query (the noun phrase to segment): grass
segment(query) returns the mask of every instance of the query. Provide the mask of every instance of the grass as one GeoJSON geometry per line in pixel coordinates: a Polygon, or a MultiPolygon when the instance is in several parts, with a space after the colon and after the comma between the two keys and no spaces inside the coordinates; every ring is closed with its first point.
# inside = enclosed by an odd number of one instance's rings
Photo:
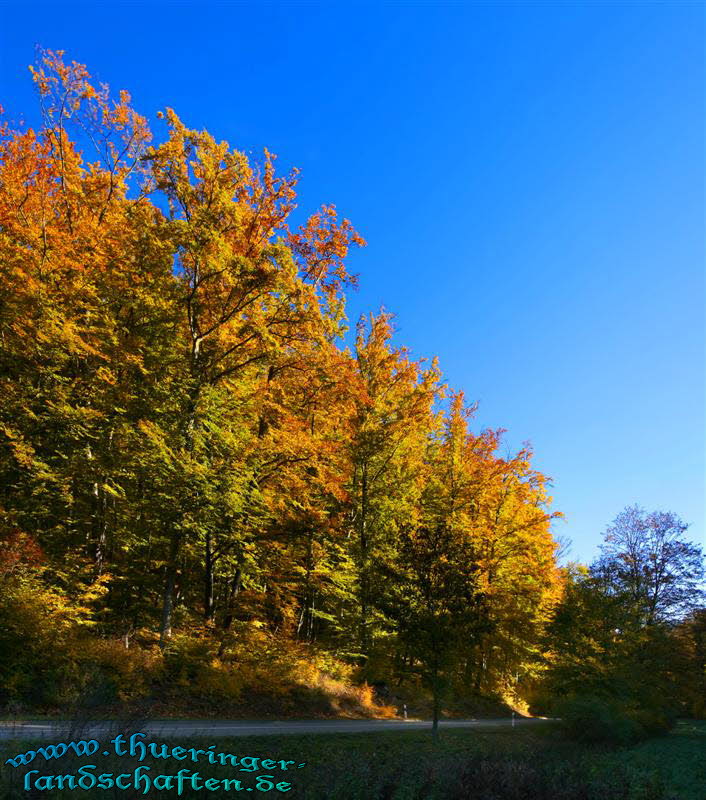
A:
{"type": "MultiPolygon", "coordinates": [[[[468,730],[458,729],[443,732],[439,746],[433,744],[427,732],[391,732],[301,736],[295,735],[204,740],[192,745],[182,740],[170,740],[169,746],[206,748],[215,743],[215,751],[295,762],[284,772],[279,767],[250,772],[222,766],[160,759],[142,762],[154,764],[152,775],[173,774],[185,767],[209,777],[237,777],[253,787],[258,774],[276,774],[275,782],[292,783],[286,795],[274,788],[268,794],[314,800],[527,800],[704,800],[706,796],[706,723],[681,723],[672,734],[625,749],[582,748],[563,739],[558,729],[550,724],[529,729],[468,730]]],[[[129,800],[146,795],[134,791],[62,789],[25,792],[21,785],[25,770],[35,768],[42,774],[71,774],[82,764],[95,763],[99,772],[131,771],[140,763],[135,759],[97,756],[79,758],[67,755],[58,760],[45,762],[39,755],[31,766],[13,768],[5,764],[0,772],[0,798],[4,800],[28,798],[123,798],[129,800]]],[[[30,743],[2,742],[2,759],[31,748],[30,743]]],[[[186,791],[181,797],[238,796],[236,791],[186,791]]],[[[149,793],[148,797],[177,798],[176,789],[149,793]]]]}
{"type": "Polygon", "coordinates": [[[648,740],[631,748],[624,750],[602,753],[597,755],[594,769],[599,772],[608,772],[621,764],[637,775],[651,775],[664,786],[669,795],[680,800],[706,800],[706,721],[681,721],[669,735],[648,740]]]}

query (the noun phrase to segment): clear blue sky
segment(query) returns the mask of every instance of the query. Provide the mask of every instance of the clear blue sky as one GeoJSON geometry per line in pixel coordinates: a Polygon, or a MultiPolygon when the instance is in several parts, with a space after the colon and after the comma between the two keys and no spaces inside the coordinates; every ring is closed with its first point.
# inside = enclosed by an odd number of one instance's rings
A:
{"type": "Polygon", "coordinates": [[[480,403],[477,425],[507,428],[510,446],[531,440],[538,467],[553,476],[555,504],[568,518],[556,530],[573,538],[573,558],[592,559],[605,526],[627,503],[674,511],[692,525],[691,538],[704,542],[706,367],[704,309],[704,5],[676,3],[355,4],[121,3],[0,3],[0,104],[33,122],[36,106],[26,65],[34,59],[34,44],[65,51],[115,88],[129,88],[137,107],[151,117],[162,106],[173,106],[190,126],[205,128],[239,148],[258,153],[264,145],[303,171],[300,208],[307,213],[323,202],[334,202],[370,242],[352,261],[362,280],[349,305],[351,319],[382,304],[397,314],[398,338],[420,356],[438,355],[449,382],[480,403]]]}

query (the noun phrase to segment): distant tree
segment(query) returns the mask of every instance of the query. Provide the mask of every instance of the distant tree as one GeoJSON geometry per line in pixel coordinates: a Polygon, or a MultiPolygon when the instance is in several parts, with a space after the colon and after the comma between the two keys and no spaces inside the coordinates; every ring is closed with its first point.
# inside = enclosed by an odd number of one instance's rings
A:
{"type": "Polygon", "coordinates": [[[601,557],[592,568],[592,573],[604,580],[607,591],[623,597],[632,606],[642,624],[679,620],[698,606],[703,596],[704,558],[701,548],[683,537],[688,528],[673,512],[652,511],[648,513],[636,506],[630,506],[620,513],[606,531],[601,557]]]}
{"type": "Polygon", "coordinates": [[[698,623],[700,618],[694,611],[703,595],[700,585],[704,573],[702,549],[683,538],[688,527],[672,512],[646,512],[635,506],[624,509],[606,530],[601,556],[590,568],[570,564],[565,570],[565,591],[549,630],[550,665],[545,677],[542,695],[553,698],[575,695],[601,696],[620,702],[626,709],[662,715],[687,707],[694,708],[694,688],[704,683],[698,674],[701,655],[698,623]],[[681,623],[690,614],[691,624],[681,623]]]}

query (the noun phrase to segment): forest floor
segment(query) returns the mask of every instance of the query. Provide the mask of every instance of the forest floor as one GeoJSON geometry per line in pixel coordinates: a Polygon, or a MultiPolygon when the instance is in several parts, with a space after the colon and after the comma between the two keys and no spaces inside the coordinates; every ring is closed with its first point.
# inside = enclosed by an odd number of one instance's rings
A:
{"type": "MultiPolygon", "coordinates": [[[[76,790],[54,788],[51,792],[24,787],[26,770],[37,769],[31,780],[43,775],[76,774],[80,765],[95,764],[96,774],[125,772],[131,775],[138,766],[150,767],[149,775],[176,775],[181,768],[200,773],[203,779],[236,779],[241,782],[209,793],[186,791],[183,797],[232,796],[232,791],[268,791],[306,800],[520,800],[704,800],[706,796],[706,722],[681,722],[671,734],[626,748],[589,748],[565,741],[558,726],[548,723],[507,728],[442,728],[439,744],[434,744],[428,731],[383,731],[376,733],[314,734],[222,739],[209,746],[203,740],[165,739],[169,748],[176,748],[176,756],[140,759],[139,750],[132,756],[65,756],[56,765],[39,757],[29,766],[13,767],[4,760],[33,746],[27,741],[3,742],[0,776],[0,800],[31,798],[46,796],[63,800],[76,796],[76,790]],[[208,752],[234,754],[239,759],[235,767],[208,763],[208,752]],[[193,747],[197,763],[179,758],[188,747],[193,747]]],[[[130,792],[90,789],[79,792],[83,798],[128,797],[130,792]]],[[[150,790],[146,795],[140,786],[137,797],[177,797],[177,791],[150,790]]]]}
{"type": "MultiPolygon", "coordinates": [[[[246,692],[234,699],[191,696],[188,687],[175,687],[135,702],[102,702],[100,697],[80,696],[77,701],[56,708],[0,714],[0,724],[5,722],[28,723],[73,721],[84,724],[118,720],[133,724],[143,721],[203,722],[254,722],[372,720],[402,721],[406,717],[411,720],[431,720],[433,706],[431,695],[417,688],[409,688],[379,697],[369,687],[328,680],[323,686],[291,685],[285,684],[270,692],[246,692]]],[[[451,720],[510,719],[514,710],[518,718],[529,715],[498,698],[468,695],[449,698],[443,708],[442,717],[451,720]]]]}

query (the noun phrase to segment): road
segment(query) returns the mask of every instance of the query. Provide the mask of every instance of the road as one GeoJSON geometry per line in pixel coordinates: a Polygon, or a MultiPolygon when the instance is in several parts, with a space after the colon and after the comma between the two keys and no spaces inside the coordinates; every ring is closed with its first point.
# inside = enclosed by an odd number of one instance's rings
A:
{"type": "MultiPolygon", "coordinates": [[[[160,720],[127,722],[123,721],[101,721],[80,725],[63,722],[0,722],[0,740],[19,739],[44,739],[57,740],[103,738],[121,733],[143,732],[151,736],[171,738],[206,737],[210,738],[296,734],[319,734],[422,730],[430,730],[432,723],[428,721],[392,719],[388,720],[323,720],[301,721],[239,721],[217,720],[160,720]]],[[[482,729],[512,727],[512,720],[508,718],[489,719],[445,720],[439,721],[442,729],[462,728],[475,728],[482,729]]],[[[540,718],[518,718],[514,721],[517,726],[524,726],[541,722],[540,718]]]]}

